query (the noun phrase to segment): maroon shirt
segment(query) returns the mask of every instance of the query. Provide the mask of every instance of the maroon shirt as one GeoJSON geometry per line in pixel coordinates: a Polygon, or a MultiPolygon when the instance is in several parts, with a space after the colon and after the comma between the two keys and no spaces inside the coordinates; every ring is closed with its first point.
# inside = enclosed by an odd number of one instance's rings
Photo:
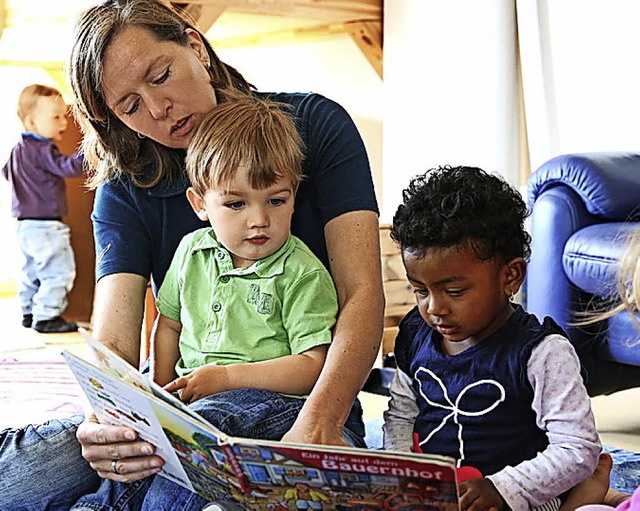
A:
{"type": "Polygon", "coordinates": [[[78,152],[71,156],[63,155],[52,142],[32,133],[23,133],[20,141],[13,149],[10,157],[2,170],[4,177],[10,181],[12,186],[12,216],[18,218],[61,218],[67,214],[66,186],[63,178],[80,176],[83,171],[83,155],[78,152]]]}

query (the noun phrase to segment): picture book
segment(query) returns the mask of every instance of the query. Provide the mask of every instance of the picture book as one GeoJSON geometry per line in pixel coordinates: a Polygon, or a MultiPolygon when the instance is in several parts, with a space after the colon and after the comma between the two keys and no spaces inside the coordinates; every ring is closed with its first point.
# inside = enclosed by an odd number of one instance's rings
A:
{"type": "Polygon", "coordinates": [[[129,426],[136,430],[141,438],[155,445],[157,454],[166,461],[159,475],[198,493],[212,501],[232,501],[250,510],[291,511],[302,509],[320,510],[399,511],[458,511],[455,463],[452,459],[434,455],[391,452],[340,446],[305,445],[229,436],[214,427],[174,396],[168,393],[114,353],[82,331],[95,355],[95,365],[65,351],[63,355],[87,396],[100,421],[129,426]]]}

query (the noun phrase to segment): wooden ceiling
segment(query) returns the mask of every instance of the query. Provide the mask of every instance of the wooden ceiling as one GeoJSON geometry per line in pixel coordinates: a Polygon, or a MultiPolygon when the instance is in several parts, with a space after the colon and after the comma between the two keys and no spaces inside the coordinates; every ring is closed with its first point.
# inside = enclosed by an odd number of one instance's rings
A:
{"type": "MultiPolygon", "coordinates": [[[[302,39],[311,39],[345,34],[350,36],[378,74],[382,78],[383,16],[383,0],[188,0],[179,2],[171,2],[174,6],[185,11],[195,19],[200,29],[216,47],[235,47],[245,45],[257,45],[267,42],[295,43],[302,39]]],[[[0,65],[40,67],[47,70],[61,83],[66,54],[64,50],[73,21],[80,11],[101,0],[74,0],[61,5],[47,0],[0,0],[0,26],[1,44],[0,65]],[[45,33],[52,44],[37,48],[20,43],[34,33],[45,33]]]]}
{"type": "Polygon", "coordinates": [[[189,0],[184,2],[171,2],[174,6],[185,11],[194,18],[203,33],[209,32],[217,21],[224,16],[248,14],[266,16],[270,21],[267,31],[271,37],[279,32],[303,36],[328,34],[342,32],[349,34],[378,74],[382,78],[382,58],[383,38],[382,34],[383,0],[189,0]]]}

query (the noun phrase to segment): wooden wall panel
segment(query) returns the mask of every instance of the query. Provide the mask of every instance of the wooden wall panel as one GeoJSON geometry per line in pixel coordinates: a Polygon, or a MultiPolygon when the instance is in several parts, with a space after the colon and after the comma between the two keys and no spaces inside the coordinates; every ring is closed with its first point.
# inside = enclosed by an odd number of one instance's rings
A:
{"type": "MultiPolygon", "coordinates": [[[[65,319],[78,322],[90,322],[92,313],[95,282],[95,249],[91,222],[90,217],[93,205],[94,192],[86,189],[85,184],[85,177],[66,179],[67,188],[68,214],[63,220],[71,228],[71,242],[74,252],[77,269],[76,279],[72,290],[69,296],[69,304],[64,314],[65,319]]],[[[64,154],[70,155],[78,148],[82,137],[80,130],[70,115],[69,124],[63,140],[57,145],[64,154]]]]}
{"type": "Polygon", "coordinates": [[[393,351],[394,343],[400,320],[415,306],[416,302],[412,287],[406,278],[405,272],[399,248],[390,237],[390,226],[384,223],[380,228],[383,279],[384,291],[386,300],[383,337],[381,351],[383,357],[393,351]]]}

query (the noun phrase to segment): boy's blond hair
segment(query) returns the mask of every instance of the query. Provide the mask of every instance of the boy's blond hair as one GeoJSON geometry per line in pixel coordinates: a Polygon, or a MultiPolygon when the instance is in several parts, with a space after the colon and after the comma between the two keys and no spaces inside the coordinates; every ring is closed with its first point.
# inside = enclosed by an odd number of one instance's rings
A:
{"type": "Polygon", "coordinates": [[[303,143],[292,118],[284,109],[285,105],[248,96],[234,98],[218,105],[203,120],[196,132],[189,146],[186,159],[186,168],[194,191],[202,196],[210,189],[225,190],[241,165],[248,168],[250,185],[257,189],[265,188],[273,184],[280,178],[290,179],[295,191],[302,179],[303,143]]]}
{"type": "Polygon", "coordinates": [[[37,101],[41,97],[61,97],[61,93],[56,89],[47,85],[33,84],[24,88],[19,96],[17,114],[24,126],[26,117],[34,111],[37,101]]]}

